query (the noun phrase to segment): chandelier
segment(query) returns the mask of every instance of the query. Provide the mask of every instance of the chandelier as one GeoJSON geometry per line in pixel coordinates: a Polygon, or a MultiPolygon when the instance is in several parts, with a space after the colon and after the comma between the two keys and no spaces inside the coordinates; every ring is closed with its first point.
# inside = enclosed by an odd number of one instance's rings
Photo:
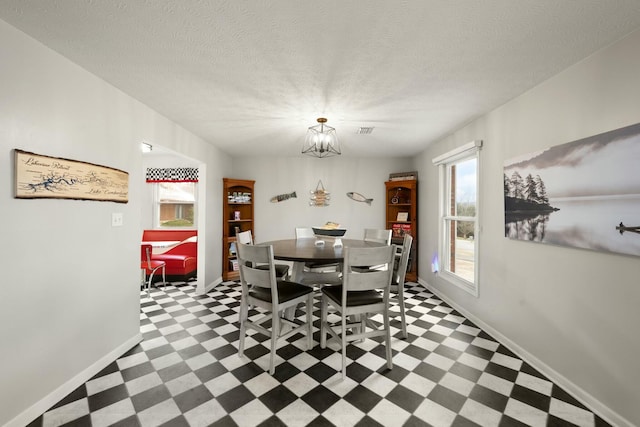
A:
{"type": "Polygon", "coordinates": [[[308,155],[320,158],[328,157],[341,154],[335,128],[326,125],[327,119],[325,118],[318,118],[317,121],[320,124],[309,127],[302,150],[302,154],[308,154],[308,155]]]}

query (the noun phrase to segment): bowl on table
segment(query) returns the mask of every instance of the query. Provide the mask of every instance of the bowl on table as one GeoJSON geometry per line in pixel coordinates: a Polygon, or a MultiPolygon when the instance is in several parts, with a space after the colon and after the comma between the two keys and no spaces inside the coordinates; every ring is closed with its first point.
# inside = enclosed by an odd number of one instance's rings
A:
{"type": "Polygon", "coordinates": [[[312,227],[314,234],[318,237],[343,237],[347,230],[342,228],[335,228],[331,229],[319,227],[312,227]]]}

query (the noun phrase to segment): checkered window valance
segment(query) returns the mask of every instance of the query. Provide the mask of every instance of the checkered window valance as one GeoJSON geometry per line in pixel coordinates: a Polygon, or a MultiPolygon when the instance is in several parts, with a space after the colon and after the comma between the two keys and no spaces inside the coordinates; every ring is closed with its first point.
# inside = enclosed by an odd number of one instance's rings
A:
{"type": "Polygon", "coordinates": [[[198,168],[147,168],[146,175],[146,182],[198,182],[198,168]]]}

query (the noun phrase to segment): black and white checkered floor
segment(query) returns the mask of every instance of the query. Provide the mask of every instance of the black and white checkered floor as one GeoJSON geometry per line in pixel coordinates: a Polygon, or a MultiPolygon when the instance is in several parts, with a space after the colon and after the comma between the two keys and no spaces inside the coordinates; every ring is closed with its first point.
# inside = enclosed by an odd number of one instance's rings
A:
{"type": "Polygon", "coordinates": [[[254,333],[247,340],[244,359],[237,355],[240,284],[226,281],[204,296],[195,295],[194,286],[177,284],[153,290],[149,299],[141,292],[141,328],[144,340],[36,420],[30,425],[125,426],[531,426],[605,426],[609,425],[419,284],[409,284],[406,294],[408,307],[409,339],[399,339],[399,321],[392,322],[393,370],[386,370],[382,341],[370,339],[349,346],[347,379],[341,381],[339,353],[330,348],[320,350],[317,317],[314,331],[315,347],[304,352],[304,338],[298,334],[279,347],[275,376],[268,375],[268,342],[264,345],[265,338],[254,333]]]}

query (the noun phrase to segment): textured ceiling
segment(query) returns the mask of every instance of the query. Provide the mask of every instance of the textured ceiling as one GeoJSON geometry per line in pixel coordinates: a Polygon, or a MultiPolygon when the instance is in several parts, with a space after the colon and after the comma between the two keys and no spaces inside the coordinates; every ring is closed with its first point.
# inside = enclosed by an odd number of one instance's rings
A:
{"type": "Polygon", "coordinates": [[[315,124],[316,117],[327,117],[338,133],[344,155],[371,156],[409,156],[420,152],[424,147],[640,27],[640,0],[367,0],[330,0],[321,2],[306,0],[214,0],[0,0],[0,18],[21,30],[233,156],[252,155],[298,156],[307,127],[315,124]],[[374,126],[371,135],[356,135],[359,126],[374,126]]]}

